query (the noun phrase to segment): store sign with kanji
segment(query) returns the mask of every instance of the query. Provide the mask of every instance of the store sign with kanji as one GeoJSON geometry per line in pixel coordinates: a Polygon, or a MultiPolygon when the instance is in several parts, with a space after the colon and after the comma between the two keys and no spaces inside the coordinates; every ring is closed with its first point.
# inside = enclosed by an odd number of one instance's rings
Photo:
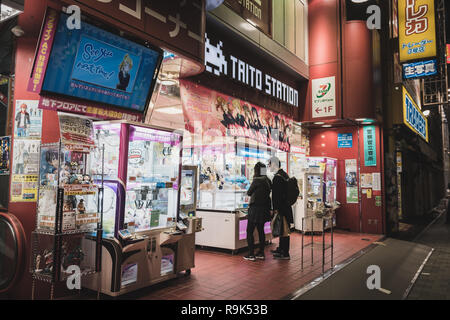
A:
{"type": "Polygon", "coordinates": [[[375,126],[371,125],[370,126],[366,126],[363,128],[364,138],[364,160],[365,166],[377,166],[377,162],[376,141],[376,133],[375,126]]]}
{"type": "Polygon", "coordinates": [[[336,116],[336,104],[335,81],[335,77],[326,77],[328,78],[314,79],[312,81],[312,117],[315,118],[329,117],[336,116]]]}
{"type": "Polygon", "coordinates": [[[435,57],[437,52],[436,45],[435,14],[435,9],[434,0],[398,0],[399,42],[400,62],[435,57]]]}
{"type": "Polygon", "coordinates": [[[420,62],[404,64],[403,67],[403,78],[406,79],[413,79],[418,78],[435,75],[437,74],[436,61],[434,58],[433,60],[421,61],[420,62]]]}
{"type": "Polygon", "coordinates": [[[147,35],[156,40],[154,44],[192,59],[196,61],[203,62],[204,49],[204,39],[203,41],[205,14],[204,1],[200,0],[179,1],[177,0],[153,1],[135,0],[64,0],[65,2],[80,5],[84,5],[97,11],[95,15],[106,20],[114,19],[117,23],[127,25],[132,28],[147,35]]]}

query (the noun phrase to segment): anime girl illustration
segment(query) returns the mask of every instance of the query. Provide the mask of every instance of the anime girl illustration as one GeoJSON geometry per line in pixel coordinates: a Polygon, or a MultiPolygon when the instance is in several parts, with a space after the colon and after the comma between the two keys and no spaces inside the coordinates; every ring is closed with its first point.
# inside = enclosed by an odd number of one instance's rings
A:
{"type": "Polygon", "coordinates": [[[120,90],[126,91],[130,81],[130,71],[132,70],[133,66],[133,62],[131,58],[130,58],[128,54],[127,53],[124,57],[124,58],[119,67],[119,72],[118,74],[119,82],[116,87],[119,91],[120,90]]]}
{"type": "Polygon", "coordinates": [[[222,112],[222,116],[223,120],[221,120],[221,122],[227,129],[231,125],[235,123],[235,119],[234,119],[232,114],[233,112],[233,107],[228,103],[223,98],[219,96],[216,100],[216,110],[220,112],[222,112]]]}

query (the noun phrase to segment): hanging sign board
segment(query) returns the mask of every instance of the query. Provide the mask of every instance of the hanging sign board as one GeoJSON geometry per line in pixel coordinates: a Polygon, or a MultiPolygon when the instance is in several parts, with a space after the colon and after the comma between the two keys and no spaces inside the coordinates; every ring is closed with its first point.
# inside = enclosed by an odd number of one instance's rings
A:
{"type": "Polygon", "coordinates": [[[398,0],[399,43],[400,61],[403,62],[413,60],[435,57],[437,52],[435,22],[435,11],[434,0],[398,0]]]}
{"type": "Polygon", "coordinates": [[[314,79],[312,81],[312,118],[318,118],[336,116],[336,96],[335,77],[326,77],[328,78],[314,79]]]}
{"type": "Polygon", "coordinates": [[[405,125],[420,136],[426,141],[429,142],[428,131],[428,124],[427,119],[424,115],[411,96],[407,91],[405,87],[403,87],[403,121],[405,125]]]}

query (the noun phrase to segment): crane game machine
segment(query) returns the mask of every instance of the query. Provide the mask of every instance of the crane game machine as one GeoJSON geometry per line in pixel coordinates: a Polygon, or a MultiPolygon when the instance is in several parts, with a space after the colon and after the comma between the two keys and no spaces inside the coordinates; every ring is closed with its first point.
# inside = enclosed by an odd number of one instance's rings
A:
{"type": "MultiPolygon", "coordinates": [[[[319,213],[324,212],[324,208],[331,208],[335,210],[340,206],[336,199],[336,183],[337,161],[336,159],[324,157],[307,157],[301,172],[301,179],[303,195],[296,204],[296,208],[294,216],[294,221],[295,229],[307,232],[314,231],[323,231],[322,221],[319,213]],[[313,220],[309,219],[305,219],[302,225],[303,218],[312,218],[313,220]]],[[[328,229],[332,225],[326,225],[324,229],[328,229]]],[[[333,219],[333,226],[335,226],[335,219],[333,219]]]]}
{"type": "MultiPolygon", "coordinates": [[[[182,134],[175,131],[147,126],[143,124],[123,121],[96,122],[94,126],[97,143],[105,146],[104,161],[104,233],[101,281],[101,292],[112,296],[116,296],[176,277],[178,273],[185,271],[190,275],[190,270],[194,265],[195,239],[194,232],[200,231],[195,219],[195,210],[190,210],[189,204],[195,200],[195,179],[181,179],[182,175],[181,164],[182,134]],[[184,196],[180,197],[182,191],[184,196]]],[[[83,281],[83,286],[96,290],[98,279],[91,277],[83,281]]],[[[184,174],[190,178],[195,178],[195,170],[185,170],[184,174]]]]}

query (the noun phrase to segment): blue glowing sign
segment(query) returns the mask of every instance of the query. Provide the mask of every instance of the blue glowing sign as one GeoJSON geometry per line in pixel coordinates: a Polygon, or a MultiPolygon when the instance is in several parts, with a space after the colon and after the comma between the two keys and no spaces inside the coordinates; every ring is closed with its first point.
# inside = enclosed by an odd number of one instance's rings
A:
{"type": "Polygon", "coordinates": [[[437,74],[436,61],[434,58],[433,60],[416,62],[417,63],[411,63],[403,64],[403,75],[404,79],[411,79],[429,76],[435,75],[437,74]]]}
{"type": "Polygon", "coordinates": [[[80,30],[69,30],[66,23],[68,16],[62,13],[57,29],[50,58],[43,85],[43,91],[59,94],[116,106],[141,112],[145,111],[147,103],[155,82],[158,69],[162,59],[162,50],[154,50],[83,22],[80,30]]]}

